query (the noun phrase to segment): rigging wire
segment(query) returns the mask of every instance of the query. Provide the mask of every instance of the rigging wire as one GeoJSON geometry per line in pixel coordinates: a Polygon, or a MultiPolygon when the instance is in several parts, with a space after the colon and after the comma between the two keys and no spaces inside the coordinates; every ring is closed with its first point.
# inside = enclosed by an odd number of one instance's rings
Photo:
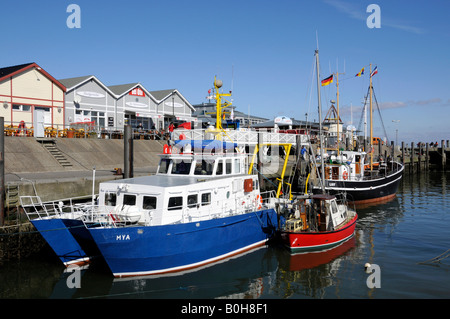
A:
{"type": "Polygon", "coordinates": [[[377,108],[380,118],[381,123],[385,136],[387,140],[387,144],[389,144],[389,140],[384,124],[381,114],[381,111],[377,101],[375,93],[373,87],[372,89],[373,93],[377,107],[377,108]]]}

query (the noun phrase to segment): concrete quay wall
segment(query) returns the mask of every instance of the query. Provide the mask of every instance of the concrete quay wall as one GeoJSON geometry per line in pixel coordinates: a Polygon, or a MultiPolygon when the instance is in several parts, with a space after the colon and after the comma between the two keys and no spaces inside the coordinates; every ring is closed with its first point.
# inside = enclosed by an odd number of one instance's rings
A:
{"type": "MultiPolygon", "coordinates": [[[[122,178],[122,175],[115,175],[114,168],[124,169],[124,140],[118,139],[112,140],[88,138],[84,139],[56,139],[51,141],[72,166],[62,166],[52,154],[44,147],[42,143],[31,137],[5,137],[5,180],[6,206],[14,207],[18,204],[14,197],[25,195],[35,195],[33,184],[42,201],[48,201],[66,198],[84,196],[92,194],[93,167],[96,169],[95,182],[95,190],[98,191],[98,184],[103,181],[122,178]]],[[[133,159],[134,176],[153,174],[156,170],[165,141],[149,140],[133,140],[133,147],[134,161],[133,159]]]]}
{"type": "MultiPolygon", "coordinates": [[[[118,167],[123,168],[124,152],[124,140],[120,139],[111,139],[111,140],[91,138],[81,139],[74,139],[60,138],[54,139],[54,144],[73,166],[64,168],[60,164],[48,150],[43,147],[43,144],[32,137],[13,137],[5,136],[5,174],[21,173],[52,172],[68,171],[91,170],[94,166],[98,169],[113,169],[118,167]]],[[[134,156],[134,167],[149,167],[157,165],[159,159],[158,154],[162,153],[163,146],[165,141],[151,140],[133,140],[134,156]]]]}

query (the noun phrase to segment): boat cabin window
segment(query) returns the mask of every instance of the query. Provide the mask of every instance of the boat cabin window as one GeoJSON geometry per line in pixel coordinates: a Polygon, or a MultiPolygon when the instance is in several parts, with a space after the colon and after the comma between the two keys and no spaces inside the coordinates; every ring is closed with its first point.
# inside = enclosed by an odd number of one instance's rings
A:
{"type": "Polygon", "coordinates": [[[108,206],[116,206],[117,198],[117,197],[116,193],[105,193],[105,205],[108,206]]]}
{"type": "Polygon", "coordinates": [[[194,195],[188,195],[187,200],[187,204],[188,208],[195,208],[197,205],[198,199],[198,195],[196,194],[192,194],[194,195]]]}
{"type": "Polygon", "coordinates": [[[169,163],[170,165],[170,160],[168,159],[161,159],[159,166],[158,173],[162,174],[166,174],[168,173],[169,163]]]}
{"type": "Polygon", "coordinates": [[[126,194],[124,194],[123,199],[123,203],[121,204],[126,205],[136,205],[136,195],[126,194]]]}
{"type": "Polygon", "coordinates": [[[202,206],[209,205],[211,202],[211,193],[203,193],[201,196],[201,200],[202,206]]]}
{"type": "Polygon", "coordinates": [[[179,196],[175,197],[170,197],[169,199],[168,206],[168,210],[178,210],[182,208],[183,202],[183,198],[182,196],[179,196]]]}
{"type": "Polygon", "coordinates": [[[151,196],[143,196],[143,209],[156,209],[157,199],[157,197],[151,196]]]}
{"type": "Polygon", "coordinates": [[[191,165],[192,164],[190,160],[189,161],[185,160],[180,160],[174,159],[172,165],[172,174],[189,175],[190,171],[191,165]]]}
{"type": "Polygon", "coordinates": [[[197,161],[195,165],[194,175],[212,175],[213,171],[213,166],[214,162],[209,162],[205,160],[200,160],[202,161],[197,161]]]}
{"type": "Polygon", "coordinates": [[[234,173],[236,174],[240,174],[240,160],[238,159],[234,159],[234,173]]]}
{"type": "Polygon", "coordinates": [[[338,213],[338,209],[336,201],[331,201],[331,205],[332,213],[334,214],[338,213]]]}
{"type": "Polygon", "coordinates": [[[255,190],[259,189],[258,180],[256,179],[254,180],[253,181],[253,190],[255,190]]]}
{"type": "Polygon", "coordinates": [[[223,164],[222,160],[218,160],[217,162],[216,175],[222,175],[223,173],[223,164]]]}
{"type": "Polygon", "coordinates": [[[232,161],[231,159],[227,159],[226,162],[226,174],[232,174],[232,161]]]}
{"type": "Polygon", "coordinates": [[[338,180],[339,178],[339,167],[332,167],[332,179],[334,180],[338,180]]]}

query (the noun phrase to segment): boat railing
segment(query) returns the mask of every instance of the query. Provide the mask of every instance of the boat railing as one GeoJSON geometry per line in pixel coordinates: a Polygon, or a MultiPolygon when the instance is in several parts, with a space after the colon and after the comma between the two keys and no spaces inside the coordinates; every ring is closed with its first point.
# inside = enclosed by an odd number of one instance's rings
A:
{"type": "Polygon", "coordinates": [[[73,198],[66,201],[61,200],[57,201],[53,201],[43,202],[39,196],[20,196],[20,203],[27,217],[30,221],[34,219],[53,218],[60,218],[64,216],[68,218],[81,218],[82,216],[87,214],[87,209],[86,211],[87,204],[79,203],[76,202],[83,198],[73,198]]]}
{"type": "Polygon", "coordinates": [[[354,202],[353,198],[348,198],[350,195],[344,192],[343,193],[339,193],[335,194],[337,203],[340,204],[344,205],[349,209],[356,211],[356,206],[354,202]]]}
{"type": "Polygon", "coordinates": [[[276,198],[276,194],[275,190],[271,190],[269,191],[265,191],[260,193],[262,199],[262,203],[264,207],[268,208],[272,208],[273,204],[272,204],[273,202],[276,198]]]}
{"type": "MultiPolygon", "coordinates": [[[[299,132],[276,132],[265,130],[255,131],[257,130],[226,130],[220,133],[222,136],[222,140],[227,141],[231,141],[238,144],[255,145],[259,143],[259,137],[266,143],[271,143],[275,144],[284,143],[295,145],[297,142],[298,136],[300,136],[301,142],[303,144],[307,143],[307,136],[304,134],[296,134],[299,132]]],[[[173,140],[179,140],[182,135],[183,139],[196,140],[211,139],[212,132],[207,129],[177,129],[173,131],[173,140]]]]}

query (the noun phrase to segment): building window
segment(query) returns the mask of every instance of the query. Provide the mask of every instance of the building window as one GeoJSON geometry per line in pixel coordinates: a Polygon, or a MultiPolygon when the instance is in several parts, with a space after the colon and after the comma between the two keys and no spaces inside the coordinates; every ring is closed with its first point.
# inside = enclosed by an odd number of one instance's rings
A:
{"type": "Polygon", "coordinates": [[[95,127],[104,128],[105,126],[105,112],[103,112],[91,111],[90,113],[91,121],[93,121],[95,127]]]}
{"type": "Polygon", "coordinates": [[[13,104],[13,110],[18,111],[22,111],[27,112],[31,111],[31,105],[25,105],[13,104]]]}
{"type": "Polygon", "coordinates": [[[75,118],[75,122],[78,123],[90,122],[94,122],[94,126],[98,128],[105,128],[106,122],[105,112],[92,111],[86,110],[76,110],[75,113],[76,114],[75,118]]]}

